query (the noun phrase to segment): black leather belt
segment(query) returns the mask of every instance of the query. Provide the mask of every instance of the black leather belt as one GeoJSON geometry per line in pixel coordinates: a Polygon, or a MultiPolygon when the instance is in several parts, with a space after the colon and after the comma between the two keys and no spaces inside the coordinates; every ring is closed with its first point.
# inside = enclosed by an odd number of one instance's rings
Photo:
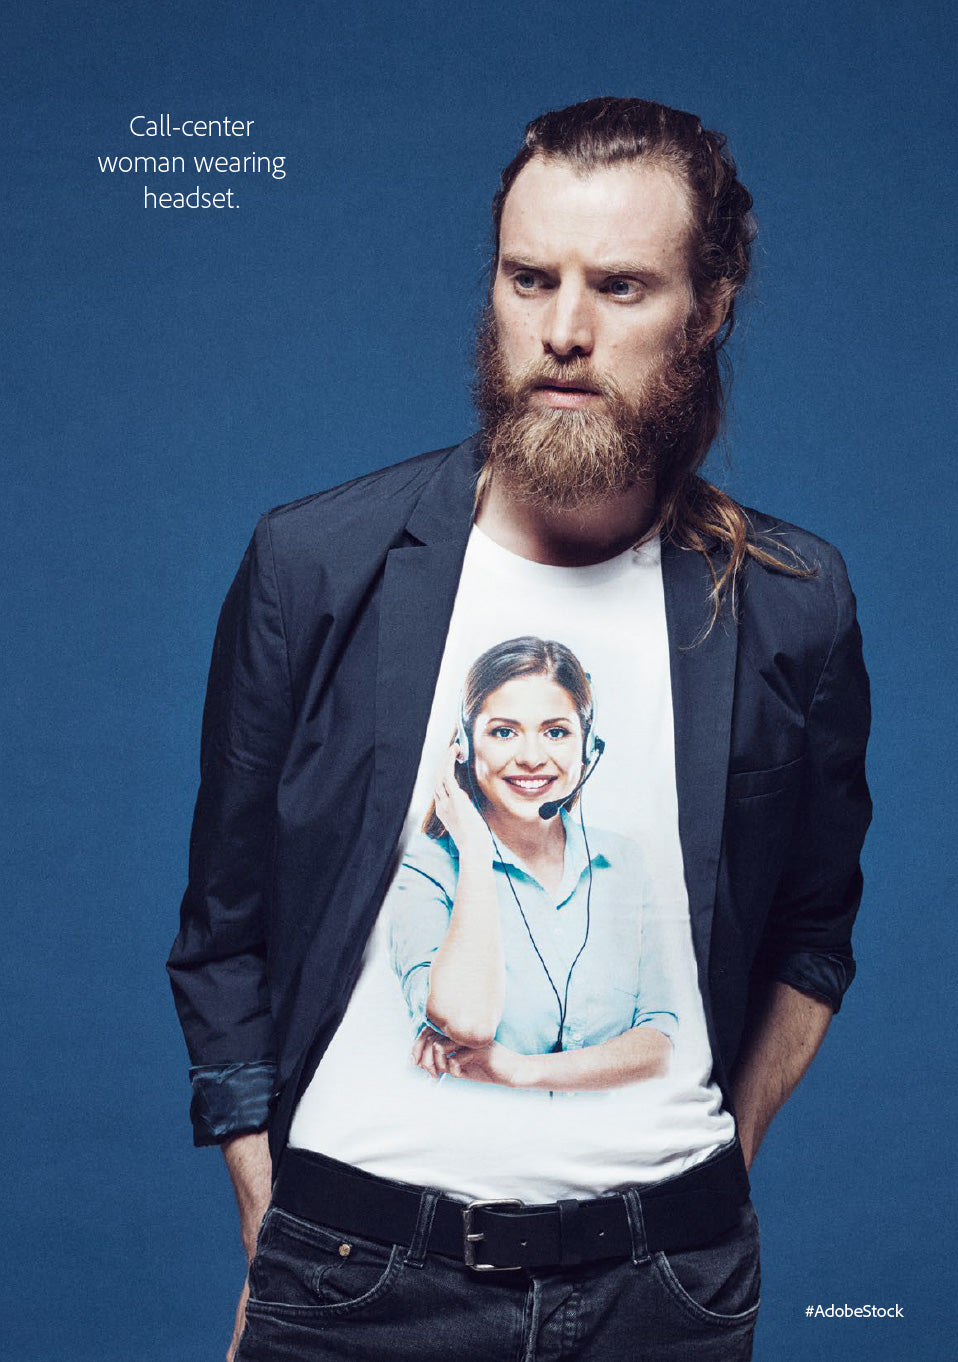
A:
{"type": "MultiPolygon", "coordinates": [[[[569,1199],[536,1206],[505,1200],[462,1201],[443,1195],[437,1201],[427,1251],[451,1257],[480,1272],[568,1266],[608,1258],[631,1256],[633,1247],[625,1195],[617,1193],[586,1200],[569,1199]]],[[[273,1203],[291,1214],[344,1232],[390,1244],[411,1245],[425,1188],[384,1179],[310,1151],[286,1149],[273,1191],[273,1203]]],[[[675,1251],[703,1246],[732,1228],[749,1193],[748,1177],[737,1141],[686,1172],[653,1185],[637,1185],[648,1251],[675,1251]]]]}

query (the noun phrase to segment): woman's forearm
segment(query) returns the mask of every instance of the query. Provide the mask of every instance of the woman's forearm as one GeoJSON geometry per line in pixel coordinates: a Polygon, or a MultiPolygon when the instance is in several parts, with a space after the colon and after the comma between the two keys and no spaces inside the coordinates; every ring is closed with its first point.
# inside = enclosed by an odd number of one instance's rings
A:
{"type": "Polygon", "coordinates": [[[661,1076],[667,1072],[671,1057],[671,1043],[663,1033],[650,1025],[634,1028],[612,1039],[583,1048],[544,1054],[522,1054],[495,1042],[474,1050],[462,1050],[442,1059],[442,1070],[454,1077],[524,1089],[532,1088],[554,1091],[583,1091],[607,1089],[661,1076]]]}
{"type": "Polygon", "coordinates": [[[460,1045],[475,1048],[489,1044],[493,1039],[502,1016],[505,991],[505,967],[494,873],[487,848],[461,856],[457,886],[449,926],[431,965],[427,1012],[428,1020],[460,1045]]]}
{"type": "Polygon", "coordinates": [[[581,1091],[612,1088],[664,1075],[668,1068],[672,1047],[666,1036],[651,1025],[634,1028],[607,1041],[586,1047],[539,1055],[522,1057],[526,1068],[520,1086],[559,1091],[581,1091]]]}

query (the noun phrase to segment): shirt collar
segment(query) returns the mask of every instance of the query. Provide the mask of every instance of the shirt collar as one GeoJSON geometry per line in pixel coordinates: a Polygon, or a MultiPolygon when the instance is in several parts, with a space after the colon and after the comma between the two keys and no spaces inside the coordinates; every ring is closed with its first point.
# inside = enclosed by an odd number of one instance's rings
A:
{"type": "MultiPolygon", "coordinates": [[[[593,868],[610,866],[610,862],[602,845],[604,839],[600,830],[592,829],[587,832],[589,855],[586,851],[586,842],[578,816],[561,808],[559,814],[565,831],[566,839],[563,875],[556,898],[557,906],[562,906],[572,895],[581,879],[588,871],[590,860],[593,868]]],[[[503,843],[497,842],[503,859],[495,858],[494,869],[507,870],[539,885],[538,881],[519,856],[503,843]]]]}

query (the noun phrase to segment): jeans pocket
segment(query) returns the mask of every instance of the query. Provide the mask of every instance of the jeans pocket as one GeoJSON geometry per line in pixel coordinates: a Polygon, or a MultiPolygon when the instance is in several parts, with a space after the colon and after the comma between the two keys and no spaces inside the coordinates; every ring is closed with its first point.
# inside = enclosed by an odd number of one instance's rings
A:
{"type": "Polygon", "coordinates": [[[246,1311],[252,1315],[263,1314],[304,1321],[330,1314],[346,1314],[366,1308],[385,1296],[402,1266],[403,1249],[367,1240],[295,1217],[272,1205],[264,1219],[256,1252],[249,1273],[250,1296],[246,1311]]]}
{"type": "Polygon", "coordinates": [[[666,1253],[659,1251],[653,1255],[652,1262],[662,1282],[673,1298],[686,1312],[701,1322],[732,1326],[748,1322],[758,1313],[760,1293],[760,1266],[757,1219],[751,1201],[741,1206],[738,1224],[725,1234],[702,1248],[666,1253]]]}

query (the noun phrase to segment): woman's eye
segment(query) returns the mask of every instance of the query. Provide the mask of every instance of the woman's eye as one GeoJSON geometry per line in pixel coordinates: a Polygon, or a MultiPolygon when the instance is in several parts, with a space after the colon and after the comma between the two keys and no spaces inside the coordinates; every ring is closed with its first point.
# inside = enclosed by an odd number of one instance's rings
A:
{"type": "Polygon", "coordinates": [[[513,734],[513,729],[504,726],[500,726],[490,730],[490,735],[497,738],[510,738],[513,734]]]}
{"type": "Polygon", "coordinates": [[[569,736],[570,730],[563,727],[553,727],[545,731],[546,735],[550,738],[557,741],[565,738],[569,736]]]}

